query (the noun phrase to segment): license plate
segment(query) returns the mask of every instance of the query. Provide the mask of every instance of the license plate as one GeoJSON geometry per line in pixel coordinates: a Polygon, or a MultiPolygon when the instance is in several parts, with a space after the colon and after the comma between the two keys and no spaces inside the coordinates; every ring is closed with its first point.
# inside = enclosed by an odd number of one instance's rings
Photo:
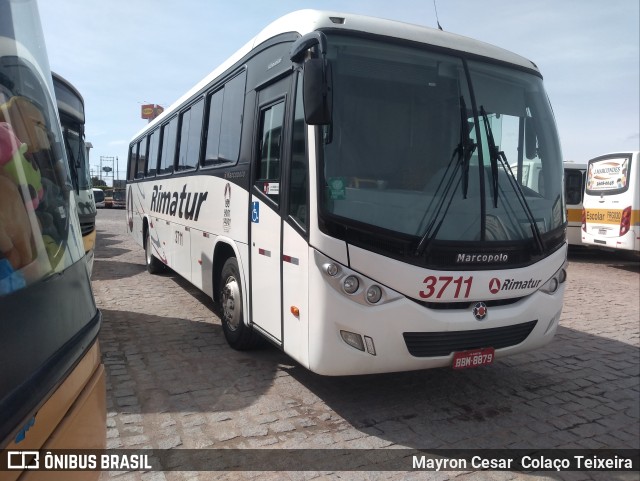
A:
{"type": "Polygon", "coordinates": [[[493,364],[495,350],[493,348],[483,348],[479,349],[457,352],[454,355],[452,365],[453,369],[462,369],[473,368],[493,364]]]}

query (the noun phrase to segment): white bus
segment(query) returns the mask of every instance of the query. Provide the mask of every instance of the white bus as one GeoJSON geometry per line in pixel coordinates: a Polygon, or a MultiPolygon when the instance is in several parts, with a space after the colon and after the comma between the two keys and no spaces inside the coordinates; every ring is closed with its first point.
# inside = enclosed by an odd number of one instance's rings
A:
{"type": "Polygon", "coordinates": [[[52,72],[53,83],[62,130],[73,186],[76,193],[76,201],[82,234],[86,261],[91,276],[93,266],[96,231],[95,222],[97,211],[91,184],[90,168],[85,139],[85,119],[84,100],[82,96],[72,84],[61,76],[52,72]]]}
{"type": "Polygon", "coordinates": [[[361,374],[443,367],[472,367],[491,363],[495,358],[539,347],[552,340],[560,319],[566,274],[566,216],[562,182],[562,162],[556,126],[539,71],[533,63],[517,55],[477,41],[424,27],[348,14],[307,10],[292,13],[274,22],[131,139],[128,167],[127,208],[128,230],[145,249],[148,269],[152,274],[167,265],[220,303],[222,326],[228,343],[237,350],[253,347],[259,337],[266,338],[311,371],[327,375],[361,374]],[[522,166],[525,161],[537,167],[536,189],[523,185],[519,167],[514,174],[508,164],[522,166]]]}
{"type": "Polygon", "coordinates": [[[640,252],[640,170],[638,166],[639,151],[632,152],[614,153],[600,156],[589,161],[587,171],[582,222],[582,243],[589,245],[593,245],[609,249],[616,249],[640,252]]]}
{"type": "Polygon", "coordinates": [[[585,179],[587,163],[578,163],[567,160],[564,164],[564,175],[565,199],[567,206],[567,218],[568,222],[567,229],[567,241],[569,245],[582,246],[582,225],[583,203],[585,179]]]}

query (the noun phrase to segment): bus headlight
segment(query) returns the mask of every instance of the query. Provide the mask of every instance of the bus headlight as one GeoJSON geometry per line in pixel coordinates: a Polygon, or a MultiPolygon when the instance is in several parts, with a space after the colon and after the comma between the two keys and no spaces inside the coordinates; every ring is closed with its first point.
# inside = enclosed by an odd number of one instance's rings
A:
{"type": "Polygon", "coordinates": [[[374,304],[380,301],[380,300],[382,296],[382,290],[379,286],[374,284],[367,289],[366,294],[366,299],[369,303],[374,304]]]}
{"type": "Polygon", "coordinates": [[[359,281],[357,277],[352,275],[349,275],[344,279],[343,286],[344,291],[349,294],[353,294],[358,290],[359,286],[359,281]]]}
{"type": "Polygon", "coordinates": [[[547,294],[551,294],[555,293],[558,289],[560,285],[566,282],[567,276],[566,268],[568,267],[566,262],[539,290],[547,294]]]}
{"type": "Polygon", "coordinates": [[[334,263],[329,263],[324,265],[324,267],[326,274],[332,277],[335,277],[339,272],[340,271],[338,266],[334,263]]]}

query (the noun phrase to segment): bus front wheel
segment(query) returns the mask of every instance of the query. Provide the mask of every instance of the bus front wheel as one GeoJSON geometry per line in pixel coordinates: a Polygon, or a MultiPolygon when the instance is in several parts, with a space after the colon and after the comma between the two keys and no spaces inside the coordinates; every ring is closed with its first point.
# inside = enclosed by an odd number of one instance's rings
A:
{"type": "Polygon", "coordinates": [[[257,345],[259,341],[258,336],[251,327],[244,324],[244,311],[242,297],[242,288],[237,261],[235,257],[230,257],[225,263],[222,269],[220,279],[220,293],[219,297],[221,312],[221,321],[225,337],[229,345],[233,348],[239,350],[251,349],[257,345]]]}
{"type": "Polygon", "coordinates": [[[151,237],[147,231],[145,238],[145,256],[147,271],[151,274],[156,274],[161,273],[164,269],[164,264],[159,260],[153,256],[152,252],[151,237]]]}

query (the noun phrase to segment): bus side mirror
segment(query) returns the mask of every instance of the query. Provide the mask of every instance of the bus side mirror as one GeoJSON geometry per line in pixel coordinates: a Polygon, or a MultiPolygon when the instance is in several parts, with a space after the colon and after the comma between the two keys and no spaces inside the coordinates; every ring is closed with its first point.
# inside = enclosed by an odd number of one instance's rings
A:
{"type": "Polygon", "coordinates": [[[535,124],[532,117],[525,117],[525,152],[526,158],[530,160],[536,158],[537,154],[537,135],[536,131],[535,124]]]}
{"type": "Polygon", "coordinates": [[[331,65],[328,60],[320,58],[308,59],[304,64],[303,77],[303,97],[305,120],[308,125],[327,125],[331,123],[332,111],[332,95],[331,72],[331,65]]]}

